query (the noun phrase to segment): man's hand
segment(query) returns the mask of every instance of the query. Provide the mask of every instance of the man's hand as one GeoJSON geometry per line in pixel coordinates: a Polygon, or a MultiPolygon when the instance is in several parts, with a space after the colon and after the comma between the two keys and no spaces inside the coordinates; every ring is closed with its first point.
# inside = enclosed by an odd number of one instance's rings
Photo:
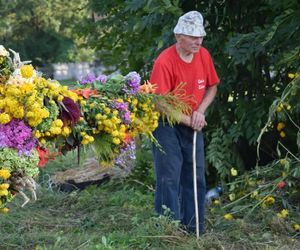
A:
{"type": "Polygon", "coordinates": [[[191,117],[187,115],[183,114],[181,116],[181,123],[186,126],[191,127],[191,117]]]}
{"type": "Polygon", "coordinates": [[[191,127],[195,130],[199,131],[202,130],[203,127],[207,125],[207,123],[205,119],[205,115],[201,112],[197,111],[194,111],[192,115],[191,122],[191,127]]]}

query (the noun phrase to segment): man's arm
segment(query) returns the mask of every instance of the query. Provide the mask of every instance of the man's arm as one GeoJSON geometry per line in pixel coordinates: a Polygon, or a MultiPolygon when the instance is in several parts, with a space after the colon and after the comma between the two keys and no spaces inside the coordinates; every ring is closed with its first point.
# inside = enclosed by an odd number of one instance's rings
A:
{"type": "Polygon", "coordinates": [[[205,119],[205,114],[206,110],[215,98],[217,91],[217,85],[213,85],[207,89],[204,97],[202,101],[197,110],[198,111],[194,111],[192,116],[191,123],[191,127],[196,130],[201,130],[205,125],[206,127],[207,123],[205,119]]]}

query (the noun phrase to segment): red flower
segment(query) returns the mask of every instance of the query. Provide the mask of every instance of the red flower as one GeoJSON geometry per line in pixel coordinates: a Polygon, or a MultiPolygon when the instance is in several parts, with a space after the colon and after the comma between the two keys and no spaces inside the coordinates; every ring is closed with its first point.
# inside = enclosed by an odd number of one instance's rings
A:
{"type": "Polygon", "coordinates": [[[277,186],[279,189],[283,189],[286,185],[287,184],[283,181],[280,181],[277,185],[277,186]]]}
{"type": "Polygon", "coordinates": [[[39,167],[43,167],[45,166],[49,159],[47,156],[47,155],[49,151],[41,147],[37,147],[36,149],[37,149],[39,156],[39,161],[38,165],[39,167]]]}
{"type": "Polygon", "coordinates": [[[52,153],[48,150],[44,148],[38,146],[36,149],[38,151],[40,162],[39,160],[38,166],[40,167],[44,167],[49,160],[55,160],[56,156],[61,155],[61,153],[59,152],[52,152],[52,153]]]}
{"type": "Polygon", "coordinates": [[[68,97],[64,97],[62,102],[60,105],[60,118],[63,120],[64,124],[70,124],[70,122],[72,126],[76,124],[79,121],[80,117],[81,114],[79,105],[72,100],[72,99],[68,97]]]}

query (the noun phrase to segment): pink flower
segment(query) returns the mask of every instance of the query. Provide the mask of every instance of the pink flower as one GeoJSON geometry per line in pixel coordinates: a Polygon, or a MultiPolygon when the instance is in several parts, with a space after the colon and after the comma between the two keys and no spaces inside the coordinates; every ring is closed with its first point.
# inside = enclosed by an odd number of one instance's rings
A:
{"type": "Polygon", "coordinates": [[[279,189],[283,189],[286,185],[287,184],[283,181],[280,181],[277,185],[277,186],[279,189]]]}

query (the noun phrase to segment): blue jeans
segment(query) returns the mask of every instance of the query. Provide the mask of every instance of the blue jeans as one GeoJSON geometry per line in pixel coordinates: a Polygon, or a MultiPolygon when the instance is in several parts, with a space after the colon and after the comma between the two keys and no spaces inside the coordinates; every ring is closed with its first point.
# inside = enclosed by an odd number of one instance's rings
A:
{"type": "MultiPolygon", "coordinates": [[[[172,127],[159,121],[159,127],[154,131],[154,135],[164,152],[154,146],[153,148],[154,162],[156,173],[155,208],[157,214],[164,214],[163,204],[171,210],[171,215],[174,220],[180,220],[182,224],[186,226],[189,231],[195,232],[196,228],[195,217],[195,213],[193,181],[193,136],[194,130],[184,125],[176,125],[172,127]]],[[[198,131],[197,135],[196,154],[198,200],[199,222],[200,232],[204,232],[205,224],[205,201],[206,185],[205,178],[204,155],[204,148],[203,133],[198,131]]]]}

